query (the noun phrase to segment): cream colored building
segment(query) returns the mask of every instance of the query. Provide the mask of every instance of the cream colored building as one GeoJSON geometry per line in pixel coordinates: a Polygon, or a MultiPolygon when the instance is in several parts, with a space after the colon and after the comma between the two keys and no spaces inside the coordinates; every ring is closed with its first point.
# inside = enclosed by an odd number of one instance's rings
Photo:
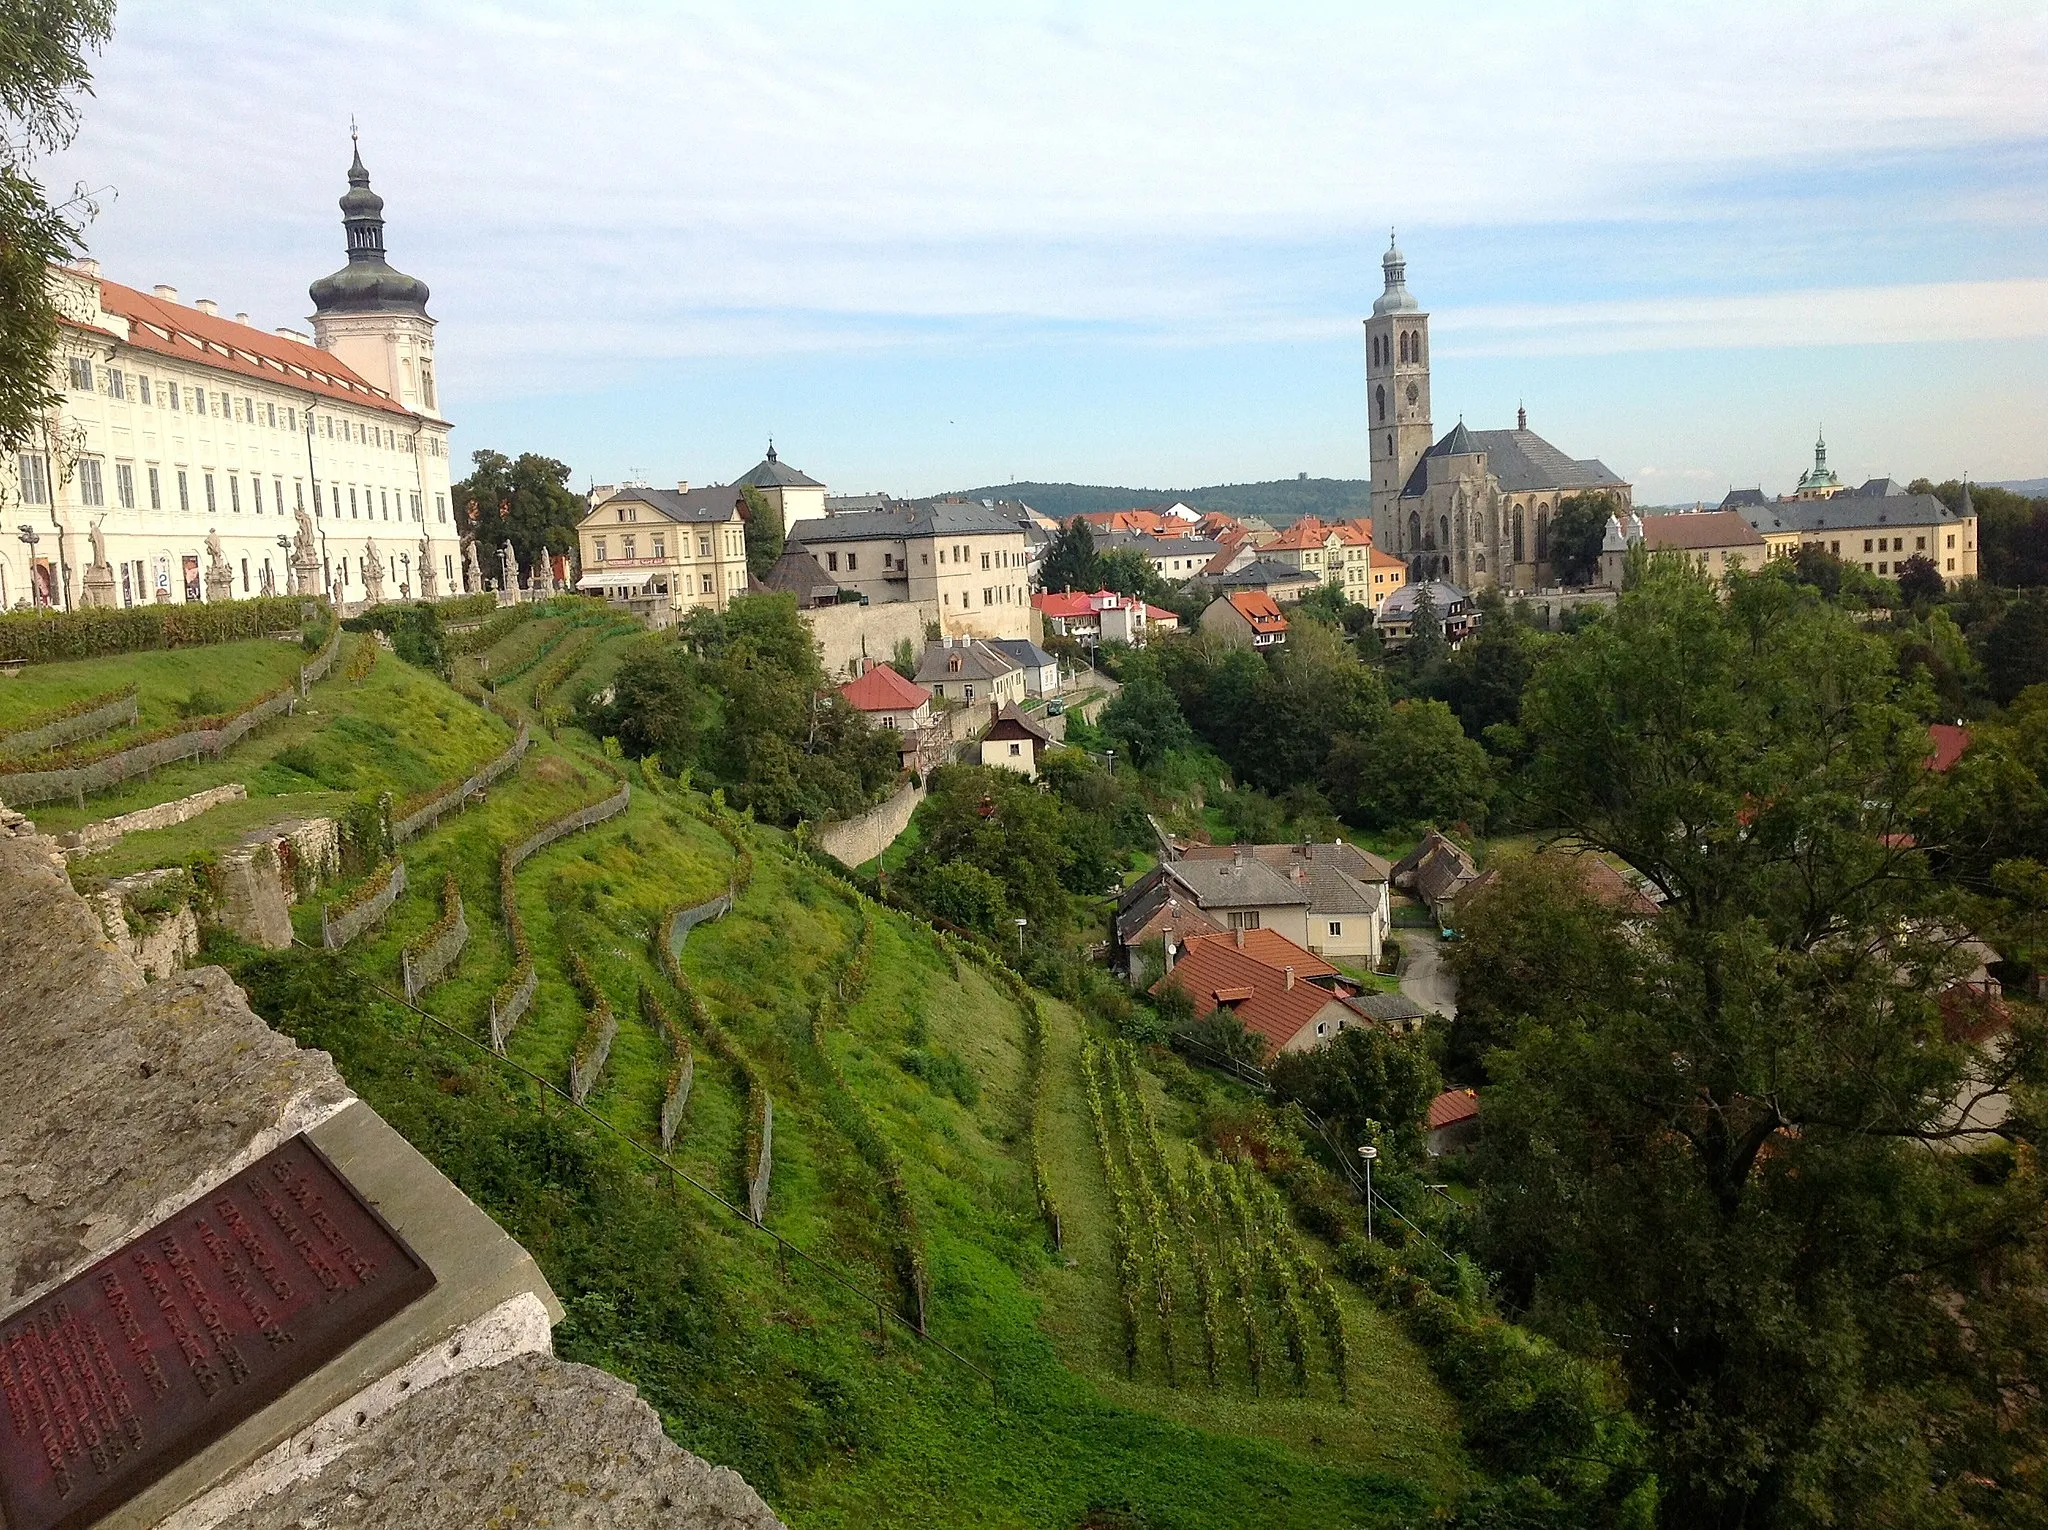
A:
{"type": "Polygon", "coordinates": [[[606,486],[592,491],[590,509],[578,526],[581,574],[576,588],[623,603],[666,626],[680,614],[701,607],[723,612],[732,598],[747,592],[747,569],[740,495],[736,487],[691,488],[681,483],[675,491],[638,485],[606,486]]]}
{"type": "Polygon", "coordinates": [[[1889,479],[1871,480],[1852,490],[1836,488],[1825,494],[1814,493],[1813,483],[1825,473],[1825,447],[1820,445],[1815,472],[1802,476],[1802,492],[1793,499],[1767,500],[1756,490],[1731,491],[1723,508],[1738,512],[1761,536],[1790,552],[1801,546],[1816,546],[1845,561],[1882,577],[1896,577],[1901,564],[1917,555],[1929,559],[1946,582],[1978,576],[1978,522],[1966,484],[1960,504],[1953,511],[1933,494],[1911,492],[1889,479]]]}
{"type": "Polygon", "coordinates": [[[945,637],[1030,638],[1029,550],[1023,523],[1007,511],[968,501],[939,501],[883,510],[841,513],[791,527],[789,545],[802,547],[840,588],[855,591],[873,604],[915,601],[935,607],[945,637]]]}
{"type": "Polygon", "coordinates": [[[1653,554],[1679,554],[1716,584],[1733,572],[1759,570],[1771,555],[1766,539],[1734,511],[1705,511],[1609,517],[1599,561],[1601,582],[1614,589],[1621,589],[1630,549],[1640,544],[1653,554]]]}
{"type": "MultiPolygon", "coordinates": [[[[1355,520],[1328,522],[1313,516],[1303,516],[1260,549],[1260,556],[1312,575],[1341,590],[1349,600],[1359,604],[1373,604],[1372,554],[1374,545],[1370,523],[1355,520]]],[[[1390,591],[1383,586],[1377,593],[1382,597],[1390,591]]]]}
{"type": "Polygon", "coordinates": [[[293,591],[292,555],[278,541],[295,537],[302,511],[312,532],[312,587],[350,602],[365,598],[373,545],[385,599],[461,592],[461,532],[450,516],[449,424],[440,411],[426,285],[391,268],[384,259],[382,207],[358,155],[342,202],[349,264],[313,285],[312,333],[259,330],[243,313],[224,319],[209,299],[186,305],[168,285],[147,293],[109,281],[90,260],[50,272],[63,323],[55,362],[62,401],[43,436],[0,467],[0,604],[85,605],[95,528],[106,553],[93,598],[118,606],[252,596],[293,591]],[[36,529],[33,551],[19,537],[23,522],[36,529]]]}
{"type": "Polygon", "coordinates": [[[752,487],[762,494],[780,513],[785,533],[799,522],[826,517],[827,486],[780,461],[772,439],[763,460],[736,481],[734,487],[752,487]]]}

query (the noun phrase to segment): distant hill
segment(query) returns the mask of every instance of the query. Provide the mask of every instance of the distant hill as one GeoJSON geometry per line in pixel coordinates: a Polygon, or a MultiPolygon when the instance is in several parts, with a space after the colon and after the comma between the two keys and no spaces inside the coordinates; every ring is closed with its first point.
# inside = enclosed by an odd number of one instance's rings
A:
{"type": "Polygon", "coordinates": [[[1279,528],[1309,514],[1329,519],[1367,515],[1369,507],[1369,481],[1314,478],[1296,478],[1254,483],[1183,489],[1159,489],[1053,483],[1021,482],[956,491],[963,497],[1020,499],[1046,515],[1063,521],[1075,515],[1107,510],[1150,507],[1180,501],[1199,509],[1260,516],[1279,528]]]}
{"type": "Polygon", "coordinates": [[[2030,497],[2048,496],[2048,478],[2035,478],[2030,480],[2008,481],[1994,483],[1986,486],[2004,489],[2022,495],[2030,497]]]}

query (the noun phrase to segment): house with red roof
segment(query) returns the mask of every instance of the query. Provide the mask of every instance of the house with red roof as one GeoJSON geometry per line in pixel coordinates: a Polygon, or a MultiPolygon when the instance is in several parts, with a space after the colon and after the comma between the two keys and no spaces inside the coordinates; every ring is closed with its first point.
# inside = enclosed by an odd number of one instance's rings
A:
{"type": "Polygon", "coordinates": [[[1444,1090],[1432,1100],[1427,1110],[1424,1124],[1426,1152],[1432,1157],[1440,1157],[1463,1152],[1476,1142],[1479,1132],[1481,1107],[1477,1091],[1469,1088],[1444,1090]]]}
{"type": "Polygon", "coordinates": [[[1260,650],[1285,645],[1288,624],[1274,598],[1263,591],[1246,590],[1221,597],[1207,605],[1199,619],[1200,627],[1227,642],[1260,650]]]}
{"type": "Polygon", "coordinates": [[[1103,590],[1094,592],[1063,592],[1034,594],[1030,603],[1041,616],[1048,634],[1067,637],[1083,643],[1120,643],[1140,648],[1155,631],[1173,631],[1179,624],[1175,613],[1114,591],[1103,590]]]}
{"type": "Polygon", "coordinates": [[[1169,983],[1176,983],[1188,994],[1198,1020],[1225,1009],[1262,1043],[1267,1061],[1283,1052],[1304,1051],[1329,1041],[1345,1029],[1383,1023],[1361,1001],[1361,990],[1327,962],[1270,929],[1239,929],[1223,934],[1192,936],[1185,941],[1173,966],[1150,990],[1156,995],[1169,983]]]}
{"type": "Polygon", "coordinates": [[[903,676],[890,665],[869,660],[865,672],[840,687],[840,692],[853,707],[864,714],[873,726],[911,733],[926,726],[931,722],[931,692],[903,676]]]}
{"type": "Polygon", "coordinates": [[[1929,726],[1931,750],[1927,760],[1927,768],[1932,772],[1945,774],[1952,769],[1961,758],[1971,740],[1970,730],[1960,723],[1954,724],[1933,724],[1929,726]]]}
{"type": "Polygon", "coordinates": [[[1371,559],[1373,540],[1369,522],[1358,520],[1326,521],[1314,516],[1303,516],[1261,549],[1261,556],[1307,573],[1341,589],[1355,603],[1366,604],[1371,593],[1371,559]]]}

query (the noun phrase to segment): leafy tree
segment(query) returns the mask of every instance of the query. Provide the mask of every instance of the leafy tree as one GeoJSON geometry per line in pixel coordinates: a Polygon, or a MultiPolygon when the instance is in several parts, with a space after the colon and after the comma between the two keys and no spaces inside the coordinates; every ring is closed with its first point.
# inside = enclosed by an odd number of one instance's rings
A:
{"type": "Polygon", "coordinates": [[[920,657],[908,638],[898,640],[889,662],[890,666],[905,679],[914,681],[920,657]]]}
{"type": "Polygon", "coordinates": [[[1387,1140],[1411,1157],[1420,1158],[1423,1147],[1423,1122],[1429,1104],[1443,1085],[1421,1037],[1397,1037],[1375,1027],[1344,1028],[1326,1045],[1277,1057],[1268,1073],[1279,1099],[1301,1102],[1336,1127],[1350,1144],[1387,1140]]]}
{"type": "Polygon", "coordinates": [[[1173,593],[1149,558],[1138,548],[1115,548],[1096,556],[1094,568],[1098,583],[1090,589],[1105,588],[1133,598],[1160,605],[1171,598],[1173,593]]]}
{"type": "Polygon", "coordinates": [[[786,530],[780,508],[754,485],[742,485],[740,491],[745,551],[749,574],[756,579],[762,579],[782,555],[785,544],[786,530]]]}
{"type": "Polygon", "coordinates": [[[110,40],[115,7],[111,0],[12,0],[0,14],[0,451],[29,445],[61,398],[51,385],[60,330],[47,276],[47,265],[69,259],[81,243],[77,215],[92,210],[82,198],[55,209],[28,168],[35,156],[56,152],[71,144],[78,127],[77,97],[91,91],[88,57],[110,40]]]}
{"type": "Polygon", "coordinates": [[[1436,696],[1451,705],[1468,737],[1479,737],[1496,724],[1512,724],[1519,718],[1522,693],[1534,671],[1543,644],[1538,634],[1508,606],[1498,590],[1487,590],[1480,595],[1477,631],[1446,662],[1433,687],[1436,696]]]}
{"type": "MultiPolygon", "coordinates": [[[[1842,559],[1816,544],[1804,544],[1790,559],[1790,572],[1796,581],[1817,589],[1830,601],[1852,609],[1871,609],[1888,607],[1896,602],[1895,589],[1886,581],[1867,571],[1860,564],[1842,559]]],[[[1767,565],[1766,573],[1773,577],[1782,577],[1782,569],[1767,565]]]]}
{"type": "Polygon", "coordinates": [[[1364,608],[1351,601],[1341,585],[1325,581],[1306,593],[1294,605],[1292,613],[1295,617],[1341,627],[1350,632],[1359,630],[1352,620],[1353,613],[1366,614],[1364,608]]]}
{"type": "Polygon", "coordinates": [[[560,554],[576,547],[576,527],[588,509],[585,499],[566,488],[572,470],[566,463],[533,453],[524,453],[514,460],[488,448],[472,454],[472,474],[452,486],[453,502],[478,545],[480,559],[488,575],[495,573],[494,553],[508,539],[522,568],[530,568],[544,548],[560,554]]]}
{"type": "Polygon", "coordinates": [[[1410,635],[1401,653],[1411,686],[1422,687],[1430,683],[1449,656],[1450,651],[1431,588],[1426,582],[1418,590],[1411,615],[1410,635]]]}
{"type": "MultiPolygon", "coordinates": [[[[1930,794],[1924,727],[1897,698],[1888,644],[1812,594],[1782,580],[1737,576],[1723,601],[1697,576],[1658,569],[1603,621],[1545,659],[1524,702],[1541,789],[1563,825],[1637,868],[1667,896],[1662,914],[1617,949],[1573,937],[1601,978],[1566,1009],[1528,992],[1491,1069],[1479,1170],[1481,1243],[1513,1299],[1551,1336],[1616,1366],[1656,1439],[1668,1526],[2026,1523],[2041,1513],[2037,1447],[2043,1432],[2043,1183],[2034,1157],[1973,1144],[1954,1124],[1954,1102],[1988,1086],[2033,1100],[2043,1052],[2038,1021],[2018,1014],[2013,1048],[1989,1055],[1948,1038],[1939,997],[1956,972],[1956,905],[1904,833],[1930,794]]],[[[1492,929],[1484,900],[1466,914],[1470,938],[1496,940],[1497,958],[1540,972],[1556,923],[1525,918],[1526,936],[1492,929]]],[[[2032,1141],[2036,1116],[2023,1107],[1986,1136],[2032,1141]]]]}
{"type": "Polygon", "coordinates": [[[1061,531],[1047,548],[1040,565],[1039,584],[1045,592],[1094,591],[1102,587],[1092,532],[1087,523],[1076,516],[1061,531]]]}
{"type": "Polygon", "coordinates": [[[1009,933],[1011,917],[1003,883],[983,867],[967,862],[951,862],[931,867],[918,883],[919,896],[926,909],[936,917],[963,928],[1001,939],[1009,933]]]}
{"type": "Polygon", "coordinates": [[[1395,704],[1384,726],[1370,733],[1341,736],[1331,750],[1323,775],[1330,800],[1345,817],[1367,828],[1390,828],[1427,823],[1481,822],[1485,815],[1492,768],[1484,747],[1465,736],[1456,717],[1444,703],[1427,700],[1409,700],[1395,704]]]}
{"type": "Polygon", "coordinates": [[[1617,503],[1611,494],[1601,491],[1568,495],[1560,500],[1550,527],[1550,551],[1553,568],[1562,584],[1586,584],[1595,576],[1609,518],[1617,513],[1617,503]]]}
{"type": "Polygon", "coordinates": [[[1940,598],[1945,588],[1943,579],[1933,559],[1923,554],[1915,554],[1896,566],[1896,573],[1900,596],[1909,607],[1921,608],[1940,598]]]}
{"type": "MultiPolygon", "coordinates": [[[[2007,490],[1973,483],[1970,487],[1972,510],[1979,520],[1979,564],[1982,579],[1995,584],[2025,588],[2048,585],[2048,496],[2029,497],[2007,490]]],[[[1963,485],[1958,479],[1936,484],[1922,478],[1909,485],[1910,492],[1935,494],[1951,511],[1960,509],[1963,485]]]]}
{"type": "Polygon", "coordinates": [[[1115,741],[1121,755],[1141,769],[1167,754],[1193,745],[1194,735],[1171,691],[1155,675],[1140,672],[1127,681],[1118,695],[1105,707],[1098,723],[1106,737],[1115,741]]]}
{"type": "Polygon", "coordinates": [[[717,716],[716,700],[702,687],[698,662],[685,646],[655,635],[635,642],[622,659],[613,681],[613,699],[606,719],[597,725],[600,733],[618,737],[625,751],[636,757],[657,756],[671,775],[697,764],[700,743],[717,716]]]}
{"type": "Polygon", "coordinates": [[[931,772],[929,796],[918,812],[920,842],[905,868],[905,879],[921,900],[924,883],[941,868],[957,863],[980,867],[1001,885],[1010,914],[1028,918],[1031,940],[1052,943],[1062,941],[1072,922],[1066,881],[1072,855],[1064,820],[1068,810],[1058,798],[1040,790],[1013,771],[977,766],[946,766],[931,772]]]}
{"type": "Polygon", "coordinates": [[[2012,603],[1985,636],[1981,646],[1985,675],[1994,699],[2003,705],[2011,702],[2027,687],[2048,681],[2048,592],[2031,591],[2012,603]]]}

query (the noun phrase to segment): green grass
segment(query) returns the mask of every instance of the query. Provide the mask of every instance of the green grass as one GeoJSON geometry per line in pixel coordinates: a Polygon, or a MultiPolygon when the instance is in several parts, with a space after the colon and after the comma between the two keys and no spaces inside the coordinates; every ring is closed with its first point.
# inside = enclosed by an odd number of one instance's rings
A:
{"type": "MultiPolygon", "coordinates": [[[[255,639],[211,646],[142,652],[103,658],[34,665],[12,679],[0,678],[0,733],[32,724],[39,715],[89,697],[134,685],[138,690],[138,730],[146,731],[177,722],[190,712],[196,696],[200,715],[237,710],[257,697],[295,679],[302,664],[313,658],[295,641],[255,639]]],[[[119,734],[109,734],[81,745],[115,740],[119,734]]]]}

